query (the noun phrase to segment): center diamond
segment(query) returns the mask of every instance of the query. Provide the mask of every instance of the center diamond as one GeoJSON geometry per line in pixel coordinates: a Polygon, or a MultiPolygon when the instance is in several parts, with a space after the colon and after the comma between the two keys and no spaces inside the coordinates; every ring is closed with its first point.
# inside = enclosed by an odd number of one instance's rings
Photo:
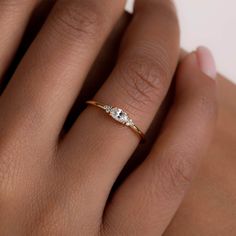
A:
{"type": "Polygon", "coordinates": [[[125,123],[129,122],[129,118],[128,116],[122,109],[114,107],[114,108],[111,109],[110,114],[114,119],[123,124],[127,124],[125,123]]]}

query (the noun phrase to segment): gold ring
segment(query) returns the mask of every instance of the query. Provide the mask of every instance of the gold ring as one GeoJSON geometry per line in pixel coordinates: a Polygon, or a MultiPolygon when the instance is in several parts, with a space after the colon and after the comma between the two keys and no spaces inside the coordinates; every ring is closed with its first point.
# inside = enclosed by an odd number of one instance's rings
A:
{"type": "Polygon", "coordinates": [[[137,134],[141,137],[142,141],[144,141],[144,133],[136,126],[132,120],[132,119],[129,118],[128,114],[121,109],[117,107],[115,107],[108,105],[103,104],[99,102],[90,100],[86,102],[87,104],[95,106],[102,109],[103,110],[108,114],[115,120],[120,123],[129,127],[137,134]]]}

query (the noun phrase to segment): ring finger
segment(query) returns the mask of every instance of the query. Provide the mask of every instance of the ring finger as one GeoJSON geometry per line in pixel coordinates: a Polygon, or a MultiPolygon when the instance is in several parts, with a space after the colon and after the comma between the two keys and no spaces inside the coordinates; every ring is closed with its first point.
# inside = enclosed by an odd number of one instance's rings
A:
{"type": "MultiPolygon", "coordinates": [[[[120,107],[126,111],[140,128],[144,133],[148,129],[168,90],[172,78],[177,64],[179,52],[179,30],[174,8],[170,1],[156,0],[145,1],[139,0],[136,4],[134,17],[123,40],[117,65],[109,78],[95,96],[94,100],[111,105],[120,107]]],[[[139,143],[139,139],[126,127],[122,126],[110,119],[100,110],[93,107],[88,107],[80,116],[62,143],[61,154],[67,158],[61,159],[63,168],[68,167],[70,171],[70,175],[74,175],[70,170],[75,170],[74,176],[85,174],[87,183],[89,177],[89,181],[95,184],[98,178],[100,179],[99,184],[96,189],[96,202],[104,203],[117,176],[139,143]]]]}

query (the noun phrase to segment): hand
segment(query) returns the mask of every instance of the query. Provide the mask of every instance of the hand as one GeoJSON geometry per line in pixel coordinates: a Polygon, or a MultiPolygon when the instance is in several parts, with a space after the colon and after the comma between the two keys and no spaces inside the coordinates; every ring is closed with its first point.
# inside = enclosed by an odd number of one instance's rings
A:
{"type": "Polygon", "coordinates": [[[196,236],[223,235],[232,236],[236,235],[235,215],[236,209],[235,199],[236,193],[235,183],[236,179],[235,171],[236,161],[235,157],[236,149],[235,145],[236,141],[236,128],[235,124],[236,112],[236,106],[235,102],[236,98],[236,86],[221,75],[218,75],[217,82],[218,117],[216,130],[213,141],[209,148],[209,150],[203,159],[200,169],[185,198],[168,228],[165,232],[164,236],[180,236],[187,235],[196,236]]]}
{"type": "MultiPolygon", "coordinates": [[[[150,153],[139,167],[129,175],[114,193],[110,195],[112,187],[122,169],[139,144],[139,140],[130,129],[116,123],[95,107],[87,107],[77,118],[70,129],[61,134],[71,108],[99,51],[112,28],[122,13],[124,1],[84,1],[58,1],[49,15],[45,23],[18,66],[16,71],[0,98],[0,146],[1,194],[0,231],[1,235],[159,235],[164,232],[180,204],[202,156],[206,151],[214,129],[215,113],[215,87],[214,74],[208,74],[210,56],[197,51],[186,57],[181,64],[176,78],[175,99],[160,136],[154,143],[150,153]]],[[[116,105],[125,109],[144,132],[148,130],[169,88],[178,60],[179,48],[178,25],[172,4],[167,1],[141,1],[137,2],[135,14],[123,39],[117,62],[111,74],[94,95],[94,99],[109,104],[116,105]]],[[[0,47],[5,51],[0,56],[4,62],[10,61],[7,48],[17,44],[15,37],[14,42],[10,40],[0,47]]],[[[25,12],[14,18],[17,25],[11,32],[24,28],[25,12]]],[[[24,1],[22,8],[31,9],[35,3],[24,1]]],[[[6,2],[5,11],[15,6],[6,2]]],[[[10,64],[3,63],[1,68],[4,72],[10,64]]]]}

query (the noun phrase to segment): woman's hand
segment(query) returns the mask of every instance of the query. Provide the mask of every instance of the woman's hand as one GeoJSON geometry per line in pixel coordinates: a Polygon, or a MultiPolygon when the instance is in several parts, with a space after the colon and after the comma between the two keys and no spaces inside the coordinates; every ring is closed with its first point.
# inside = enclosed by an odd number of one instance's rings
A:
{"type": "MultiPolygon", "coordinates": [[[[206,50],[201,49],[187,56],[181,63],[176,78],[175,99],[159,138],[154,143],[144,162],[110,195],[112,187],[123,168],[139,144],[139,140],[129,128],[116,123],[100,110],[93,107],[86,108],[77,118],[70,129],[63,132],[69,113],[79,94],[87,75],[106,39],[123,11],[124,1],[70,0],[72,1],[57,1],[42,28],[21,61],[0,99],[0,197],[1,208],[0,215],[0,235],[162,235],[180,204],[202,156],[205,152],[211,139],[216,116],[215,93],[215,71],[211,56],[206,50]]],[[[148,130],[166,95],[172,80],[178,60],[179,50],[178,24],[173,6],[168,0],[137,0],[135,13],[123,38],[119,56],[111,74],[101,87],[97,85],[94,100],[124,108],[144,133],[148,130]]],[[[0,53],[2,74],[8,69],[13,53],[19,44],[20,37],[13,37],[22,33],[27,21],[26,13],[30,14],[36,3],[32,1],[23,1],[20,10],[14,1],[3,1],[1,10],[5,13],[7,21],[1,20],[2,34],[7,31],[9,40],[3,40],[0,53]],[[7,11],[13,11],[15,6],[18,12],[11,17],[14,27],[4,28],[8,19],[7,11]]]]}
{"type": "Polygon", "coordinates": [[[236,160],[235,156],[236,150],[236,127],[235,123],[236,113],[236,85],[232,83],[222,76],[218,75],[217,82],[217,88],[218,112],[216,130],[213,141],[209,148],[209,150],[205,156],[197,175],[182,203],[171,223],[163,236],[181,236],[185,235],[198,236],[220,235],[235,236],[236,234],[235,216],[236,208],[236,184],[236,177],[235,172],[236,160]]]}

